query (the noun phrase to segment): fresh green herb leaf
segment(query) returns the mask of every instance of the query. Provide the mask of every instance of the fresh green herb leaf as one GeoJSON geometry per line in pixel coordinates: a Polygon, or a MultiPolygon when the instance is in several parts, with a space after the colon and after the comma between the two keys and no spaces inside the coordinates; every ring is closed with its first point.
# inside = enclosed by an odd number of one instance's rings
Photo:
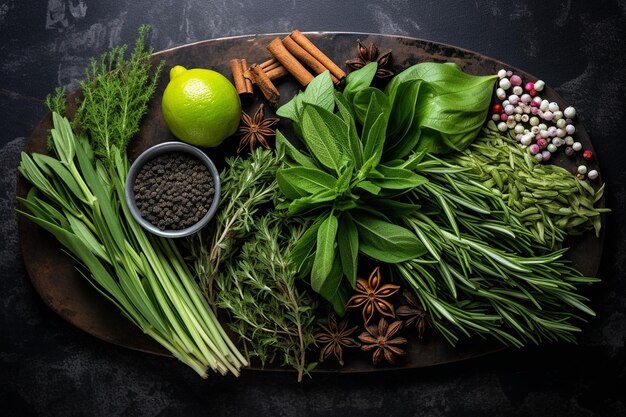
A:
{"type": "Polygon", "coordinates": [[[365,213],[358,213],[353,217],[358,229],[359,239],[359,250],[366,255],[376,260],[389,263],[397,263],[417,258],[424,254],[426,250],[424,246],[411,231],[401,226],[389,222],[365,213]]]}
{"type": "Polygon", "coordinates": [[[314,291],[320,292],[321,288],[326,285],[327,279],[332,278],[337,281],[337,285],[331,285],[334,287],[338,286],[341,276],[337,280],[335,276],[330,276],[336,253],[335,244],[338,225],[338,219],[332,212],[320,225],[317,234],[317,240],[315,257],[311,274],[311,285],[314,291]]]}
{"type": "Polygon", "coordinates": [[[343,272],[352,288],[356,285],[358,252],[358,242],[359,240],[357,228],[349,213],[344,213],[341,217],[337,234],[338,238],[337,240],[339,253],[343,272]]]}
{"type": "MultiPolygon", "coordinates": [[[[334,137],[335,133],[325,121],[318,108],[312,105],[305,104],[303,109],[302,120],[303,140],[313,156],[324,166],[332,170],[337,173],[339,173],[344,160],[344,156],[334,137]]],[[[337,134],[343,135],[346,143],[348,141],[346,128],[343,132],[337,132],[337,134]]],[[[342,123],[343,127],[346,125],[342,123]]]]}

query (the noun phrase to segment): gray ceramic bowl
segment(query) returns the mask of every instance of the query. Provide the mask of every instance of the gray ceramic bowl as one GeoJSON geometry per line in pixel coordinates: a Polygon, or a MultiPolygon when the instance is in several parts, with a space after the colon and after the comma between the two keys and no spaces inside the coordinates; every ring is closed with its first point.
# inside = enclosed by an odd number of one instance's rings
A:
{"type": "Polygon", "coordinates": [[[181,142],[166,142],[152,146],[141,153],[131,166],[126,180],[125,189],[125,195],[130,210],[133,216],[142,227],[147,230],[156,235],[171,238],[177,238],[187,236],[196,232],[206,225],[213,217],[217,210],[220,198],[221,188],[219,173],[211,159],[201,150],[191,145],[181,142]],[[138,174],[144,164],[156,157],[171,152],[181,152],[189,154],[198,158],[208,169],[214,181],[214,194],[212,203],[207,212],[198,222],[188,228],[173,230],[162,230],[146,220],[142,217],[136,205],[133,189],[133,185],[138,174]]]}

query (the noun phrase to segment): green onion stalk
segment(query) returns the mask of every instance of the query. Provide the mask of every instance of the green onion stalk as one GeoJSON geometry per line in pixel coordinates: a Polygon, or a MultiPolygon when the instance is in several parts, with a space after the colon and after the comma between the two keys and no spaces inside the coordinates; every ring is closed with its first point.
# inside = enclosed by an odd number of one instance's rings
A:
{"type": "Polygon", "coordinates": [[[147,234],[132,217],[125,200],[124,183],[130,166],[127,157],[114,145],[110,150],[111,164],[104,163],[96,157],[93,149],[86,137],[76,137],[67,119],[53,112],[54,127],[51,131],[51,150],[56,157],[39,154],[22,153],[19,171],[33,186],[26,198],[18,198],[24,208],[20,213],[54,235],[65,248],[81,265],[79,269],[94,287],[119,308],[122,313],[145,333],[162,345],[174,356],[189,366],[201,376],[206,377],[208,367],[222,374],[230,372],[236,375],[247,362],[228,337],[207,302],[173,241],[147,234]]]}

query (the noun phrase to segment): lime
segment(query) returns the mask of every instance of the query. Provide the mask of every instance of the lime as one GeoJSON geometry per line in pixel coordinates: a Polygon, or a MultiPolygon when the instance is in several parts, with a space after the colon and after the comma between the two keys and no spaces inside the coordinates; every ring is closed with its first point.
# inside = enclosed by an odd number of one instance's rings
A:
{"type": "Polygon", "coordinates": [[[162,113],[168,127],[175,136],[185,142],[202,147],[214,147],[219,145],[237,130],[241,115],[241,103],[236,89],[228,79],[216,71],[197,68],[188,70],[181,66],[174,66],[170,72],[170,80],[163,94],[162,101],[162,113]]]}

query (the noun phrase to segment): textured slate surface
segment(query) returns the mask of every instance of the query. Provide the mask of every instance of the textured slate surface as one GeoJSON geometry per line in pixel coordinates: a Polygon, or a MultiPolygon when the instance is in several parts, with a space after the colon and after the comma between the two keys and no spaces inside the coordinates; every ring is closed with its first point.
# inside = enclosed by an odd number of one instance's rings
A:
{"type": "Polygon", "coordinates": [[[626,1],[509,2],[493,0],[470,2],[446,0],[436,2],[386,1],[375,2],[219,1],[170,1],[52,0],[36,2],[1,0],[0,5],[0,231],[2,238],[0,246],[0,402],[3,415],[103,416],[208,415],[413,415],[614,416],[626,414],[623,387],[626,383],[626,280],[625,203],[624,136],[626,81],[626,1]],[[100,341],[65,323],[44,305],[27,280],[19,253],[13,201],[17,161],[26,137],[45,112],[42,100],[57,84],[73,86],[90,58],[118,43],[131,43],[141,22],[153,25],[152,45],[158,50],[206,39],[245,34],[283,32],[296,28],[305,31],[358,31],[412,36],[452,44],[483,53],[538,75],[577,108],[596,149],[607,184],[607,205],[615,210],[607,219],[607,237],[600,276],[605,280],[590,292],[598,316],[586,325],[577,345],[556,344],[501,353],[469,362],[428,369],[356,376],[320,375],[298,386],[290,374],[245,373],[240,379],[212,377],[203,382],[178,362],[123,349],[100,341]]]}

